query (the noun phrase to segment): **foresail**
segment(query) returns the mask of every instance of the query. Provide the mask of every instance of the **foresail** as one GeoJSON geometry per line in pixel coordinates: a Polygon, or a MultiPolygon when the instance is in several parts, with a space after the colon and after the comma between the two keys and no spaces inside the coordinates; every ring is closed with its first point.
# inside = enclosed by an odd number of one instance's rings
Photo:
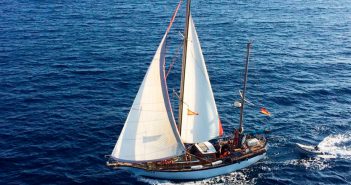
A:
{"type": "Polygon", "coordinates": [[[128,161],[149,161],[162,159],[180,155],[184,153],[185,150],[176,127],[169,100],[168,92],[166,84],[164,72],[165,52],[165,40],[167,35],[167,31],[160,44],[140,87],[119,138],[112,153],[112,157],[119,160],[128,161]]]}
{"type": "Polygon", "coordinates": [[[184,143],[198,143],[214,139],[222,134],[222,127],[219,118],[210,82],[200,44],[195,28],[192,17],[190,15],[189,24],[187,50],[184,83],[183,112],[182,110],[181,138],[184,143]]]}

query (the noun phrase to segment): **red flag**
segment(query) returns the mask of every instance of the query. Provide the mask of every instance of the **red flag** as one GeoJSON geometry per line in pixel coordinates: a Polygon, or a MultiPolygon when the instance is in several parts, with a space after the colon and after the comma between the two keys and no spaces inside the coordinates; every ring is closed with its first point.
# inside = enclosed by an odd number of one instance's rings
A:
{"type": "Polygon", "coordinates": [[[220,118],[219,119],[219,136],[222,136],[223,134],[223,130],[220,118]]]}
{"type": "Polygon", "coordinates": [[[265,108],[261,108],[261,112],[260,110],[261,113],[266,115],[269,116],[272,114],[265,108]]]}

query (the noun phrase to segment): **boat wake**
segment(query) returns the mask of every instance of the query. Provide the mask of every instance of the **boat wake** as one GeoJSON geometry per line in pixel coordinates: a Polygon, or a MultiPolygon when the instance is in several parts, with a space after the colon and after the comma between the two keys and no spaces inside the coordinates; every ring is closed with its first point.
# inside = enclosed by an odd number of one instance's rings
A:
{"type": "Polygon", "coordinates": [[[322,170],[330,167],[330,164],[325,160],[324,160],[320,157],[315,157],[317,158],[301,159],[296,159],[290,160],[284,163],[287,165],[301,166],[305,168],[305,169],[322,170]]]}
{"type": "Polygon", "coordinates": [[[316,157],[307,159],[296,159],[287,161],[285,164],[291,165],[302,166],[306,168],[307,169],[313,169],[322,170],[330,167],[330,165],[327,159],[336,158],[351,159],[351,132],[344,134],[331,135],[323,139],[318,145],[319,149],[326,154],[322,155],[316,155],[316,157]]]}
{"type": "Polygon", "coordinates": [[[319,143],[318,147],[319,145],[320,150],[331,155],[335,158],[337,157],[347,159],[351,159],[351,132],[349,133],[343,134],[331,135],[323,139],[323,141],[319,143]]]}
{"type": "Polygon", "coordinates": [[[232,173],[225,175],[219,176],[212,178],[201,180],[196,181],[180,182],[175,182],[167,180],[149,179],[151,178],[141,177],[137,177],[139,181],[149,184],[154,185],[174,185],[172,184],[179,185],[195,185],[214,184],[237,184],[242,185],[255,184],[255,178],[253,178],[249,179],[243,172],[232,172],[232,173]]]}

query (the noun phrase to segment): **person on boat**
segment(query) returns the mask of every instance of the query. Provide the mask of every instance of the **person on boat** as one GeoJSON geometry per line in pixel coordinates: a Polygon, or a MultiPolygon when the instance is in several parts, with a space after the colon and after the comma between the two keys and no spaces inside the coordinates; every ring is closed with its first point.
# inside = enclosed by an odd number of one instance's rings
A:
{"type": "Polygon", "coordinates": [[[228,149],[224,149],[226,150],[220,155],[220,158],[224,158],[230,155],[230,151],[228,149]]]}

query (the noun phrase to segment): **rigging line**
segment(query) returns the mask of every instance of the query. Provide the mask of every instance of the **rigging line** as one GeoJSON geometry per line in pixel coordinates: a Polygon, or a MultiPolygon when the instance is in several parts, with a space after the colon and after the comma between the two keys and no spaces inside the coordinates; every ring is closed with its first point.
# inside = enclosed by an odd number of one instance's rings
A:
{"type": "MultiPolygon", "coordinates": [[[[180,0],[175,10],[168,26],[166,32],[168,38],[168,34],[171,28],[177,14],[183,0],[180,0]]],[[[166,49],[165,54],[167,51],[167,38],[165,41],[165,51],[166,49]]],[[[168,73],[170,72],[168,72],[165,77],[165,79],[167,79],[168,73]]],[[[164,68],[165,70],[165,67],[164,68]]]]}
{"type": "Polygon", "coordinates": [[[173,90],[173,94],[175,94],[177,96],[178,100],[182,102],[184,104],[189,108],[190,107],[187,103],[182,100],[181,101],[179,96],[175,90],[174,88],[173,90]]]}
{"type": "Polygon", "coordinates": [[[184,39],[184,35],[180,32],[178,32],[178,34],[182,39],[183,41],[184,39]]]}
{"type": "MultiPolygon", "coordinates": [[[[169,33],[174,21],[180,7],[183,0],[180,0],[175,10],[168,26],[166,32],[166,36],[167,34],[166,38],[167,36],[168,38],[168,33],[169,33]]],[[[165,39],[165,44],[164,42],[165,46],[165,54],[167,51],[167,39],[165,39]]],[[[164,68],[165,70],[165,65],[164,68]]],[[[166,77],[167,79],[167,76],[166,77]]]]}
{"type": "Polygon", "coordinates": [[[176,9],[175,10],[171,19],[168,27],[166,31],[167,35],[168,33],[169,32],[174,21],[178,11],[183,0],[180,0],[178,4],[176,9]]]}
{"type": "Polygon", "coordinates": [[[170,74],[171,70],[173,67],[178,58],[179,58],[180,54],[180,50],[182,47],[183,43],[180,43],[176,50],[176,54],[174,56],[173,54],[172,61],[166,74],[166,80],[168,76],[170,74]]]}
{"type": "MultiPolygon", "coordinates": [[[[257,107],[259,107],[253,103],[246,98],[243,100],[250,105],[257,107]]],[[[243,99],[242,91],[240,90],[239,89],[239,94],[242,99],[243,99]]]]}
{"type": "MultiPolygon", "coordinates": [[[[265,107],[263,104],[262,102],[261,104],[262,100],[258,100],[258,103],[252,103],[251,100],[250,102],[248,98],[245,98],[244,101],[250,105],[256,107],[265,107]]],[[[243,91],[239,90],[239,94],[242,99],[242,92],[243,91]]]]}

